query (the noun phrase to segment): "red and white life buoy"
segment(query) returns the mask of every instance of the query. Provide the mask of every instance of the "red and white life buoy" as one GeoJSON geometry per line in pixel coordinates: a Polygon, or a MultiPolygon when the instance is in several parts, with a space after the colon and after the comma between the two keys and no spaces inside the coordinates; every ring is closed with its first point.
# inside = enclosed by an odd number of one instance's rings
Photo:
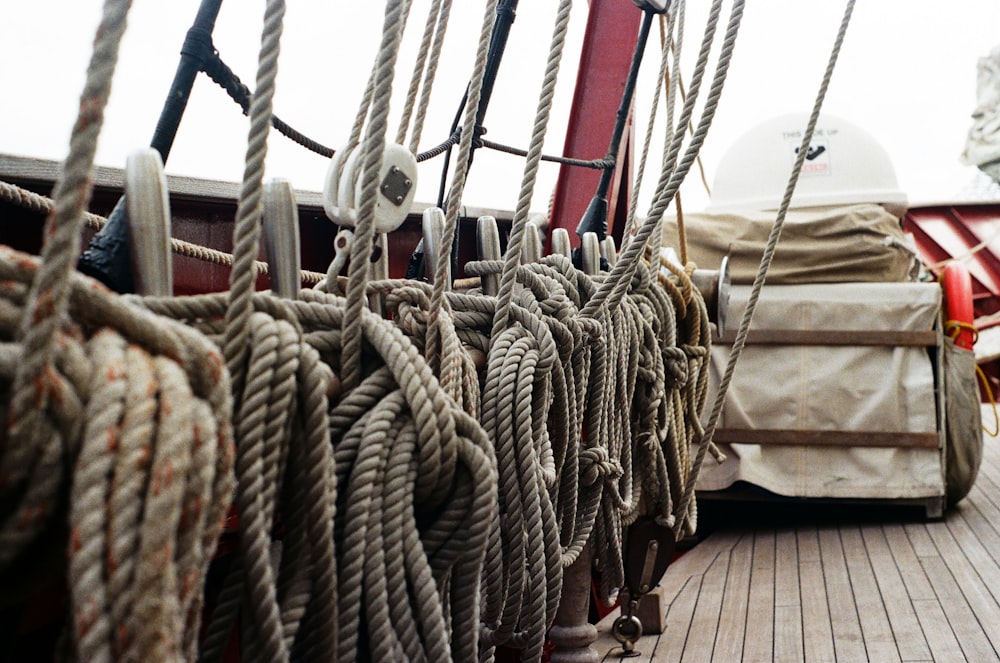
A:
{"type": "Polygon", "coordinates": [[[971,276],[966,266],[959,262],[953,261],[946,264],[939,278],[944,292],[944,311],[945,315],[944,330],[955,342],[957,346],[971,350],[977,339],[978,333],[973,323],[974,319],[971,276]]]}

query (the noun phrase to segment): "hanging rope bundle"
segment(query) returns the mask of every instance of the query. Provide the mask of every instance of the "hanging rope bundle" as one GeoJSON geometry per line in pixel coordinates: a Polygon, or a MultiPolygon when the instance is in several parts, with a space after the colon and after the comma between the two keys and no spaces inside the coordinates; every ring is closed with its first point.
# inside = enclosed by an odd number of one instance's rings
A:
{"type": "MultiPolygon", "coordinates": [[[[0,563],[12,566],[43,533],[65,490],[53,469],[74,458],[77,469],[68,496],[71,529],[68,575],[73,605],[73,652],[81,660],[131,658],[220,660],[235,631],[245,660],[491,660],[500,644],[520,648],[523,660],[539,660],[560,600],[564,569],[593,555],[607,601],[624,583],[622,530],[641,515],[654,515],[664,527],[694,530],[690,446],[702,433],[698,418],[704,403],[708,338],[705,305],[681,271],[663,289],[655,266],[639,269],[643,252],[633,246],[612,275],[586,276],[561,256],[521,265],[521,248],[569,16],[570,1],[560,2],[507,258],[468,265],[467,273],[500,278],[499,296],[449,291],[451,247],[469,164],[496,0],[487,1],[433,283],[368,281],[374,211],[395,61],[410,3],[387,2],[382,46],[350,142],[361,164],[356,233],[344,297],[308,289],[291,300],[255,293],[263,172],[285,2],[268,0],[235,233],[230,292],[202,297],[117,300],[74,279],[47,276],[53,268],[68,274],[68,264],[46,255],[39,268],[20,256],[0,256],[0,334],[0,374],[10,376],[12,429],[0,452],[0,498],[8,505],[0,563]],[[231,498],[237,515],[238,552],[217,561],[222,588],[208,596],[207,625],[200,626],[206,573],[231,498]],[[391,322],[367,310],[370,294],[384,295],[391,322]],[[86,422],[79,434],[69,422],[86,422]]],[[[451,2],[432,6],[398,138],[402,141],[415,111],[414,150],[451,2]],[[425,95],[414,109],[421,74],[425,95]]],[[[676,174],[672,171],[680,141],[673,141],[663,181],[672,186],[697,150],[689,150],[676,174]]],[[[69,168],[71,194],[85,188],[76,168],[69,168]]],[[[101,34],[119,36],[122,23],[110,21],[101,34]]],[[[645,223],[635,246],[643,246],[652,231],[645,223]]],[[[107,2],[123,20],[124,3],[107,2]]],[[[72,202],[78,219],[86,201],[72,202]]]]}
{"type": "Polygon", "coordinates": [[[89,178],[129,2],[109,0],[105,4],[70,149],[47,222],[41,260],[6,249],[0,251],[4,408],[9,423],[0,442],[3,518],[0,569],[6,587],[17,588],[16,577],[41,570],[65,576],[69,597],[69,614],[63,640],[64,655],[80,660],[148,659],[183,660],[198,636],[205,575],[231,498],[233,450],[229,380],[218,351],[202,337],[184,327],[132,307],[91,280],[72,274],[84,209],[90,194],[89,178]],[[65,560],[53,569],[32,559],[65,537],[65,560]]]}
{"type": "MultiPolygon", "coordinates": [[[[336,632],[338,658],[352,660],[369,650],[379,660],[400,660],[402,651],[412,660],[473,660],[478,646],[478,607],[477,588],[487,531],[496,500],[495,464],[481,427],[448,398],[413,344],[392,324],[363,309],[364,378],[356,388],[339,395],[323,415],[335,459],[335,477],[328,477],[327,485],[338,485],[333,543],[337,552],[337,589],[327,597],[339,606],[336,632]]],[[[327,364],[337,368],[343,351],[341,326],[347,309],[344,299],[305,289],[297,301],[282,301],[268,295],[253,295],[254,317],[271,319],[285,314],[300,326],[302,340],[327,364]]],[[[224,294],[185,298],[146,299],[145,306],[197,326],[225,314],[224,294]]],[[[289,536],[300,529],[301,518],[281,519],[286,541],[281,564],[290,550],[289,536]]],[[[301,633],[323,634],[320,623],[302,624],[301,633]]],[[[307,499],[305,509],[313,512],[317,504],[307,499]]],[[[288,450],[305,445],[296,438],[288,450]]],[[[300,483],[303,474],[295,474],[296,480],[285,487],[300,483]]],[[[274,492],[262,489],[265,498],[274,492]]]]}

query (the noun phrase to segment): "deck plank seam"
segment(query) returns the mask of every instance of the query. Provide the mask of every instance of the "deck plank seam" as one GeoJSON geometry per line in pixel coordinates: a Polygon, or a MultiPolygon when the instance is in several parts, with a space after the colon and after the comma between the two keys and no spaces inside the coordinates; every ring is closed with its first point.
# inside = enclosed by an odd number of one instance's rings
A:
{"type": "Polygon", "coordinates": [[[845,561],[855,600],[855,606],[858,616],[867,655],[869,660],[881,660],[877,647],[890,644],[885,641],[884,636],[889,636],[897,660],[901,660],[902,656],[892,630],[885,601],[873,570],[873,562],[868,551],[859,526],[850,526],[852,540],[850,548],[844,542],[844,527],[840,528],[841,542],[844,549],[845,561]],[[858,599],[873,591],[877,596],[877,601],[871,601],[881,609],[876,609],[870,614],[862,609],[858,599]]]}
{"type": "Polygon", "coordinates": [[[990,615],[983,615],[980,611],[993,612],[991,623],[1000,623],[1000,606],[990,592],[988,598],[975,590],[987,587],[986,580],[979,572],[973,560],[969,558],[969,548],[960,544],[948,523],[943,523],[935,523],[935,527],[929,529],[933,543],[938,549],[943,565],[951,576],[954,584],[977,623],[980,631],[993,651],[993,655],[1000,661],[1000,649],[997,641],[1000,637],[996,634],[991,635],[988,622],[983,620],[990,615]],[[942,549],[942,545],[953,547],[950,555],[942,549]],[[960,579],[957,573],[965,577],[960,579]]]}

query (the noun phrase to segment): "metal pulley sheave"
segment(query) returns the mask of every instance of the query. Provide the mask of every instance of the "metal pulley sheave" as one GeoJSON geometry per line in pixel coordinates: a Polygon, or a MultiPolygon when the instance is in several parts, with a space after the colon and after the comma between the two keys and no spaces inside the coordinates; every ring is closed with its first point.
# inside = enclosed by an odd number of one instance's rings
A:
{"type": "MultiPolygon", "coordinates": [[[[374,210],[374,224],[376,233],[387,233],[396,230],[406,218],[413,204],[417,179],[417,160],[409,150],[399,144],[387,144],[384,149],[382,161],[378,176],[378,192],[374,210]]],[[[341,148],[331,160],[324,185],[323,198],[324,209],[328,217],[338,225],[354,228],[357,223],[362,194],[361,175],[364,163],[359,146],[353,149],[341,148]]]]}

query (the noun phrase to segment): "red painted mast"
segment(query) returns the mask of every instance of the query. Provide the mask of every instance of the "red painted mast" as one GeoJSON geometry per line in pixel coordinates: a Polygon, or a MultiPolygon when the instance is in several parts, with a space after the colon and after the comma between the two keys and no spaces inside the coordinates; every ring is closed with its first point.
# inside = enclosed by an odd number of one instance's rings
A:
{"type": "MultiPolygon", "coordinates": [[[[563,152],[564,156],[582,159],[597,159],[605,156],[612,137],[618,108],[624,93],[633,52],[637,42],[642,13],[628,0],[591,0],[589,13],[563,152]]],[[[561,165],[553,200],[550,229],[566,228],[575,247],[580,243],[574,233],[600,182],[601,171],[573,166],[561,165]]],[[[608,195],[608,233],[620,241],[626,213],[630,187],[631,120],[617,155],[616,169],[608,195]]]]}

